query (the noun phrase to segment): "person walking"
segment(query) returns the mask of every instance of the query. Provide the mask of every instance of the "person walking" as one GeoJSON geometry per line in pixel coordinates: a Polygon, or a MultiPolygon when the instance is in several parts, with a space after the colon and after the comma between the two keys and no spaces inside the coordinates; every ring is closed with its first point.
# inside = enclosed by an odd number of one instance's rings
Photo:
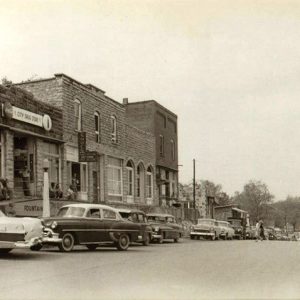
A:
{"type": "Polygon", "coordinates": [[[261,223],[261,219],[260,221],[257,221],[255,228],[256,229],[255,234],[256,242],[260,239],[260,235],[261,225],[260,227],[261,223]]]}

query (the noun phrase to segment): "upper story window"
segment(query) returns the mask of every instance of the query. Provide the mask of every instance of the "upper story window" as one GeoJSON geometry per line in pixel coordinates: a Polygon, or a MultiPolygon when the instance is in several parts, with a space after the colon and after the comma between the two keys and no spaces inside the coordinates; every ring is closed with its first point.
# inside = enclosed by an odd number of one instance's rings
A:
{"type": "Polygon", "coordinates": [[[95,127],[95,142],[99,143],[100,141],[100,114],[97,112],[94,113],[95,127]]]}
{"type": "Polygon", "coordinates": [[[81,122],[82,116],[82,107],[81,102],[77,99],[75,99],[74,102],[74,107],[75,123],[75,130],[81,131],[81,124],[82,120],[81,122]]]}
{"type": "Polygon", "coordinates": [[[171,156],[172,160],[175,160],[176,153],[175,150],[175,143],[173,139],[170,140],[171,150],[171,156]]]}
{"type": "Polygon", "coordinates": [[[160,142],[159,146],[160,156],[164,156],[164,137],[165,136],[161,135],[159,137],[159,144],[160,142]]]}
{"type": "Polygon", "coordinates": [[[147,198],[152,198],[153,196],[153,173],[151,168],[149,166],[147,169],[147,185],[146,189],[147,188],[146,192],[147,194],[147,198]]]}
{"type": "Polygon", "coordinates": [[[129,196],[133,196],[134,186],[134,172],[133,165],[131,161],[128,161],[127,165],[126,166],[127,170],[128,182],[128,188],[127,195],[129,196]]]}
{"type": "Polygon", "coordinates": [[[111,117],[111,139],[113,143],[116,143],[117,141],[117,120],[115,116],[113,114],[111,117]]]}

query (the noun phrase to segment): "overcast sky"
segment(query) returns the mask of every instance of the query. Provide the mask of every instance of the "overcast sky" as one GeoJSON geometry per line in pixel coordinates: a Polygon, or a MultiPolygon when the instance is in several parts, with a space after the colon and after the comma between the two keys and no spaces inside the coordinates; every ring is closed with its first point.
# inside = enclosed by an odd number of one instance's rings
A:
{"type": "Polygon", "coordinates": [[[106,91],[107,95],[120,102],[125,96],[131,101],[154,99],[178,115],[180,182],[192,181],[192,159],[196,158],[196,178],[211,180],[222,185],[224,191],[230,194],[242,190],[244,184],[251,179],[261,180],[267,184],[277,200],[285,199],[287,195],[300,195],[300,1],[221,1],[187,0],[183,1],[153,0],[120,1],[64,0],[6,1],[0,0],[0,77],[4,76],[15,82],[32,78],[51,77],[56,73],[64,73],[84,83],[91,83],[106,91]]]}

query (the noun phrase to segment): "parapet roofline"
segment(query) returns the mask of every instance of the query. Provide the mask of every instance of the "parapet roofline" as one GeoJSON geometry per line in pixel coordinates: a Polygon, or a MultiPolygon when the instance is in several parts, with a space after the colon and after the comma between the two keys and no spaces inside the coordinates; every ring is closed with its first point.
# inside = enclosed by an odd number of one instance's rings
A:
{"type": "Polygon", "coordinates": [[[145,101],[130,102],[127,104],[126,105],[126,106],[129,105],[143,104],[146,103],[153,103],[167,112],[173,116],[177,119],[177,115],[159,103],[155,100],[143,100],[145,101]]]}

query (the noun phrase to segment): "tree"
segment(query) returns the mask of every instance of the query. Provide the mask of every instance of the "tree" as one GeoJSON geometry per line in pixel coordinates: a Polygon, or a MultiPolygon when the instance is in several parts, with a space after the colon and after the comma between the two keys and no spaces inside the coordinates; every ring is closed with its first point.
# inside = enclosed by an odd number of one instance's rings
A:
{"type": "Polygon", "coordinates": [[[255,221],[268,215],[268,206],[272,201],[274,197],[270,192],[266,184],[260,181],[251,180],[245,185],[242,193],[236,193],[234,200],[235,203],[250,214],[250,218],[255,221]]]}
{"type": "Polygon", "coordinates": [[[6,86],[9,85],[13,84],[13,82],[7,79],[6,75],[5,78],[4,76],[1,80],[2,85],[6,86]]]}

